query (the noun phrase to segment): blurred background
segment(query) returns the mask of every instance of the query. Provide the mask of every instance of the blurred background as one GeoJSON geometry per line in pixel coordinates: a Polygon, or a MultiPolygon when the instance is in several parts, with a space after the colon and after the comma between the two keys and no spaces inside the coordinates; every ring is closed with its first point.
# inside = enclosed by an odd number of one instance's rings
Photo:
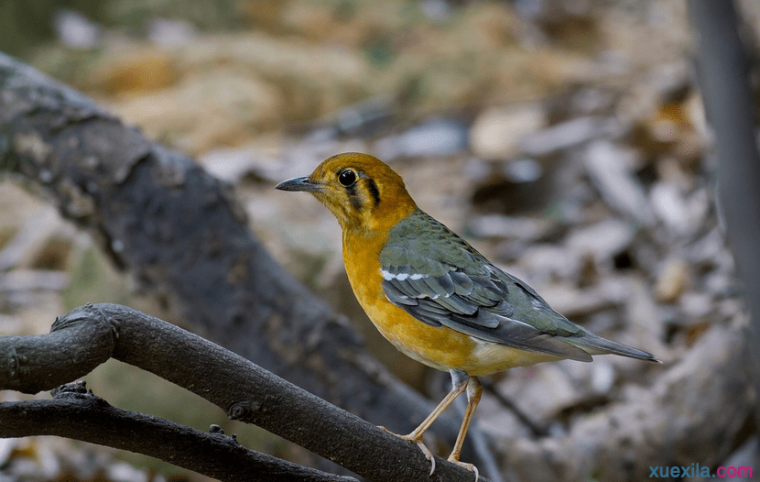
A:
{"type": "MultiPolygon", "coordinates": [[[[0,49],[89,95],[126,122],[138,126],[152,139],[189,154],[214,175],[230,183],[249,214],[252,229],[281,263],[355,323],[377,357],[417,390],[438,400],[446,379],[397,353],[372,327],[354,299],[342,268],[340,231],[333,217],[312,198],[274,191],[276,181],[309,174],[322,159],[340,152],[361,151],[377,155],[401,174],[419,206],[469,240],[492,261],[533,285],[556,310],[597,333],[651,351],[667,364],[676,362],[713,326],[746,323],[732,259],[723,238],[715,208],[714,163],[693,63],[694,49],[684,0],[513,0],[509,1],[425,0],[152,0],[1,0],[0,5],[0,49]]],[[[125,274],[112,267],[89,236],[60,218],[54,206],[5,176],[0,181],[0,335],[47,333],[55,317],[89,301],[122,303],[180,324],[125,274]]],[[[532,432],[500,399],[506,397],[551,433],[562,433],[570,421],[616,399],[631,385],[649,386],[659,369],[612,357],[589,364],[566,362],[514,370],[493,379],[476,418],[495,441],[532,432]]],[[[0,481],[200,481],[209,479],[142,457],[58,438],[0,439],[0,481]]],[[[166,417],[204,431],[215,422],[247,446],[299,463],[303,450],[258,429],[229,422],[221,410],[157,378],[112,360],[87,377],[89,387],[113,405],[166,417]]],[[[752,57],[760,31],[760,1],[737,2],[752,57]]],[[[726,441],[739,451],[759,444],[749,433],[741,440],[726,441]]],[[[24,398],[15,392],[0,392],[0,401],[24,398]]]]}

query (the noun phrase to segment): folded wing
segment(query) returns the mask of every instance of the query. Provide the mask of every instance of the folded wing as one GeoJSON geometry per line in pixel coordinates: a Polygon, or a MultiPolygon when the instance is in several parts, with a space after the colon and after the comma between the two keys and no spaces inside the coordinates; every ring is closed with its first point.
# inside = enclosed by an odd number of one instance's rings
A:
{"type": "Polygon", "coordinates": [[[546,354],[582,361],[592,361],[591,354],[613,353],[642,359],[655,360],[650,354],[594,335],[557,313],[527,284],[492,265],[487,259],[446,227],[423,212],[417,211],[394,228],[380,256],[383,279],[382,286],[388,300],[424,323],[437,327],[444,326],[479,339],[526,351],[546,354]]]}

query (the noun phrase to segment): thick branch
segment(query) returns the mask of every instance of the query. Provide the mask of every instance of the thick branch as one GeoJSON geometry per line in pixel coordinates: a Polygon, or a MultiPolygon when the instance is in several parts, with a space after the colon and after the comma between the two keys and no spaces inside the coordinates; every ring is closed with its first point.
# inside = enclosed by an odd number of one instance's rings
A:
{"type": "MultiPolygon", "coordinates": [[[[120,305],[110,304],[87,304],[56,320],[49,336],[0,338],[0,352],[7,350],[14,343],[33,344],[46,337],[56,337],[72,347],[74,358],[80,352],[111,350],[113,358],[144,369],[193,392],[223,409],[231,419],[252,423],[308,449],[372,481],[426,480],[431,466],[418,448],[284,380],[241,357],[198,336],[156,318],[120,305]],[[89,344],[94,340],[105,346],[99,348],[89,344]]],[[[46,364],[60,362],[57,356],[39,352],[33,371],[20,360],[22,377],[11,380],[18,390],[27,392],[57,386],[82,376],[91,368],[80,363],[71,365],[69,370],[59,369],[55,372],[59,379],[48,376],[46,364]]],[[[438,457],[436,471],[429,481],[453,481],[470,480],[473,474],[438,457]]],[[[16,436],[4,431],[5,421],[0,420],[0,437],[16,436]]],[[[45,340],[46,348],[54,352],[59,348],[45,340]]],[[[0,384],[0,389],[11,388],[0,384]]]]}
{"type": "Polygon", "coordinates": [[[236,482],[242,480],[292,482],[356,482],[355,478],[338,476],[302,466],[245,448],[233,438],[220,432],[206,433],[160,418],[116,408],[91,393],[86,393],[83,383],[66,385],[56,392],[53,400],[42,400],[0,403],[0,431],[4,437],[22,437],[36,435],[52,435],[85,441],[151,456],[222,481],[236,482]]]}
{"type": "Polygon", "coordinates": [[[1,389],[10,389],[32,394],[67,383],[88,373],[111,357],[115,347],[116,337],[115,327],[102,317],[89,324],[76,315],[57,320],[54,326],[70,325],[75,329],[54,331],[48,335],[0,337],[0,383],[1,389]]]}

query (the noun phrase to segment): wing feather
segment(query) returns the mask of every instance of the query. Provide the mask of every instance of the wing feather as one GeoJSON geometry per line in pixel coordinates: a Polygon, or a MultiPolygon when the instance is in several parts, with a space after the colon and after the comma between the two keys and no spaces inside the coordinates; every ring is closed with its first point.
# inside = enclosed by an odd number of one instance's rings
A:
{"type": "Polygon", "coordinates": [[[454,284],[454,291],[457,295],[462,296],[466,296],[470,294],[474,290],[475,285],[469,276],[459,271],[451,271],[447,274],[454,284]]]}
{"type": "Polygon", "coordinates": [[[385,282],[382,286],[386,296],[393,304],[397,305],[402,305],[413,306],[418,305],[418,301],[414,298],[403,292],[397,287],[395,283],[391,282],[385,282]]]}

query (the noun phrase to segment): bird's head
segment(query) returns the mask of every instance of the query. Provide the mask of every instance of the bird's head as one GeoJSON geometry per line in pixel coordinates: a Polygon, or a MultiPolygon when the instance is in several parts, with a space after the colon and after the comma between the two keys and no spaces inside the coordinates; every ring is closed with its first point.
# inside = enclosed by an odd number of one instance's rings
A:
{"type": "Polygon", "coordinates": [[[416,205],[408,193],[401,177],[383,162],[372,156],[359,153],[344,153],[326,159],[309,176],[290,179],[277,184],[276,189],[287,191],[301,191],[310,192],[334,214],[344,231],[357,229],[364,230],[382,229],[384,223],[392,225],[416,209],[416,205]]]}

